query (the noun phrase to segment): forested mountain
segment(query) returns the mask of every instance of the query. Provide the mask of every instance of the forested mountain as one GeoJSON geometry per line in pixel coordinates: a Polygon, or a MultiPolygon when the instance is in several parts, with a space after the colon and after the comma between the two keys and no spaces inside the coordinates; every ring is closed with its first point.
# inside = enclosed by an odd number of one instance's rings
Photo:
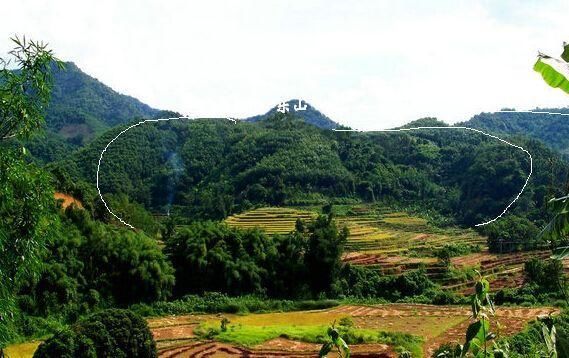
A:
{"type": "Polygon", "coordinates": [[[156,116],[161,111],[154,109],[135,98],[119,93],[92,77],[83,72],[72,62],[66,62],[64,70],[53,66],[52,70],[53,78],[53,88],[50,102],[45,114],[45,131],[27,140],[24,144],[34,157],[42,162],[50,162],[61,159],[77,148],[81,147],[100,134],[114,126],[130,122],[136,118],[150,118],[156,116]]]}
{"type": "MultiPolygon", "coordinates": [[[[260,123],[233,123],[226,120],[174,120],[163,123],[151,123],[134,128],[118,139],[106,152],[101,168],[100,186],[103,193],[124,194],[152,211],[165,213],[171,208],[184,216],[195,219],[212,218],[219,219],[257,204],[280,205],[320,205],[327,202],[381,201],[409,205],[421,205],[453,217],[459,222],[470,225],[494,218],[517,194],[525,181],[529,168],[527,156],[522,152],[492,139],[463,131],[447,131],[427,130],[420,132],[392,133],[369,133],[335,132],[308,125],[290,115],[277,114],[260,123]]],[[[553,152],[537,141],[519,137],[514,140],[532,152],[534,160],[534,174],[526,191],[512,209],[535,219],[543,218],[543,205],[549,197],[563,190],[569,167],[553,152]]],[[[74,183],[82,179],[94,184],[98,158],[102,149],[124,126],[110,130],[68,159],[50,166],[69,177],[61,182],[74,183]]],[[[424,122],[445,124],[425,118],[424,122]]]]}
{"type": "MultiPolygon", "coordinates": [[[[466,122],[459,124],[475,128],[482,129],[495,134],[520,135],[538,139],[542,141],[550,147],[557,150],[566,155],[569,154],[569,116],[563,115],[551,115],[543,113],[498,112],[494,113],[483,113],[476,115],[466,122]]],[[[536,109],[535,111],[569,114],[569,106],[568,108],[540,109],[536,109]]]]}
{"type": "Polygon", "coordinates": [[[158,112],[158,111],[132,97],[118,93],[96,79],[84,73],[72,62],[66,62],[64,70],[53,69],[54,81],[51,101],[46,114],[46,124],[49,129],[76,143],[92,138],[94,134],[102,131],[118,124],[124,124],[136,117],[150,117],[158,112]]]}
{"type": "MultiPolygon", "coordinates": [[[[323,129],[331,129],[336,128],[340,125],[335,122],[308,103],[297,99],[292,99],[282,103],[286,105],[281,110],[291,114],[301,119],[307,123],[323,129]]],[[[244,121],[251,122],[257,122],[268,118],[278,113],[280,103],[275,106],[266,113],[262,115],[258,115],[244,119],[244,121]]]]}

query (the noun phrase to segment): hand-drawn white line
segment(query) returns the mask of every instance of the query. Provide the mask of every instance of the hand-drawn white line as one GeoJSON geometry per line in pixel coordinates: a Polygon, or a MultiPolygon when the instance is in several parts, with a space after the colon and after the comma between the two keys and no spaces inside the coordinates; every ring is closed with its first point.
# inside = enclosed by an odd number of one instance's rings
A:
{"type": "Polygon", "coordinates": [[[334,129],[334,131],[349,132],[395,132],[419,130],[430,129],[458,129],[471,131],[479,133],[494,139],[496,139],[508,145],[521,150],[527,154],[529,158],[529,165],[530,163],[529,173],[520,191],[516,196],[496,218],[474,225],[477,226],[483,226],[491,223],[502,217],[508,210],[519,198],[525,189],[533,172],[533,160],[531,154],[527,150],[520,146],[511,143],[494,135],[486,133],[480,130],[468,127],[458,126],[441,127],[431,126],[421,126],[417,127],[395,129],[373,130],[365,131],[349,129],[334,129]]]}
{"type": "Polygon", "coordinates": [[[565,116],[569,116],[569,113],[550,112],[546,111],[537,111],[525,110],[520,111],[516,110],[501,110],[497,112],[494,113],[524,113],[539,114],[558,115],[565,116]]]}
{"type": "MultiPolygon", "coordinates": [[[[166,118],[154,119],[149,119],[141,121],[132,125],[128,127],[122,131],[109,142],[102,151],[100,155],[97,167],[96,178],[96,185],[99,196],[108,212],[112,215],[122,223],[132,229],[136,229],[132,225],[126,222],[112,211],[109,207],[107,203],[104,199],[100,190],[99,183],[99,175],[101,163],[103,158],[104,154],[112,143],[122,135],[131,129],[145,123],[150,122],[154,122],[169,121],[175,119],[193,120],[197,118],[193,118],[186,116],[179,117],[166,118]]],[[[230,118],[226,117],[227,120],[231,121],[235,124],[237,120],[230,118]]]]}
{"type": "MultiPolygon", "coordinates": [[[[525,182],[520,191],[516,196],[498,216],[485,222],[474,225],[481,226],[489,224],[501,218],[519,198],[525,189],[533,172],[533,159],[529,151],[520,146],[511,143],[494,135],[486,133],[480,130],[468,127],[456,126],[443,127],[429,126],[423,126],[421,127],[416,127],[396,129],[372,130],[367,131],[352,129],[334,129],[334,131],[351,132],[395,132],[419,130],[430,129],[459,129],[473,131],[498,140],[508,145],[521,150],[528,155],[530,164],[530,170],[525,182]]],[[[174,119],[179,119],[192,120],[197,119],[185,116],[166,118],[154,119],[149,119],[133,124],[122,131],[109,142],[102,151],[98,162],[96,176],[96,185],[99,196],[108,212],[125,225],[132,229],[136,229],[132,225],[126,222],[112,211],[103,197],[99,185],[99,174],[101,164],[104,154],[112,143],[127,131],[142,124],[149,122],[155,122],[168,121],[174,119]]],[[[530,113],[537,113],[554,114],[569,115],[567,114],[544,112],[534,112],[526,111],[530,113]]],[[[229,116],[224,118],[236,124],[237,120],[229,116]]],[[[521,112],[519,111],[500,111],[503,112],[521,112]]]]}

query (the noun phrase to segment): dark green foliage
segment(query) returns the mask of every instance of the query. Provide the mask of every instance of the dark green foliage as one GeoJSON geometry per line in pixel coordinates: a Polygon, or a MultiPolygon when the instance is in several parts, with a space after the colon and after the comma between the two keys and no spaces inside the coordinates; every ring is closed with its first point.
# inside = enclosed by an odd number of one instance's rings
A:
{"type": "Polygon", "coordinates": [[[564,278],[564,269],[561,261],[552,259],[546,260],[535,258],[533,258],[524,264],[524,272],[528,282],[535,284],[543,291],[548,293],[559,292],[564,278]]]}
{"type": "Polygon", "coordinates": [[[513,215],[507,215],[499,220],[486,226],[483,230],[484,234],[488,235],[488,246],[491,251],[502,253],[515,251],[535,249],[545,244],[539,237],[539,230],[536,225],[526,218],[513,215]]]}
{"type": "Polygon", "coordinates": [[[0,58],[0,127],[0,354],[12,330],[11,324],[15,314],[14,296],[22,281],[30,278],[37,270],[38,258],[54,224],[52,220],[55,207],[53,203],[53,191],[48,177],[42,170],[26,162],[26,149],[19,147],[14,149],[14,143],[6,143],[7,138],[27,138],[43,124],[43,109],[50,96],[51,83],[50,66],[55,59],[44,44],[24,39],[14,38],[15,48],[9,53],[17,71],[7,69],[9,60],[0,58]]]}
{"type": "Polygon", "coordinates": [[[37,279],[28,281],[21,291],[19,298],[19,303],[22,310],[30,314],[44,316],[58,314],[71,321],[95,308],[113,305],[123,306],[140,302],[152,302],[166,299],[170,295],[174,282],[173,269],[154,240],[141,233],[136,233],[126,229],[117,229],[91,220],[85,211],[68,209],[62,221],[62,228],[54,234],[43,259],[44,263],[42,273],[37,279]]]}
{"type": "Polygon", "coordinates": [[[481,247],[478,245],[459,243],[448,243],[441,248],[435,251],[434,256],[438,258],[442,261],[448,263],[452,257],[463,256],[472,253],[481,251],[481,247]]]}
{"type": "Polygon", "coordinates": [[[130,121],[134,118],[151,117],[159,112],[136,99],[116,92],[96,79],[84,73],[73,62],[67,62],[64,70],[54,70],[54,86],[51,100],[46,117],[47,126],[51,131],[59,133],[63,137],[69,139],[76,139],[76,143],[80,144],[86,140],[92,138],[94,134],[112,126],[130,121]]]}
{"type": "Polygon", "coordinates": [[[50,99],[52,87],[52,66],[61,69],[63,65],[54,56],[51,50],[48,50],[46,44],[23,38],[15,37],[11,39],[16,47],[9,52],[10,58],[0,58],[0,141],[11,137],[28,138],[35,131],[41,128],[44,121],[44,108],[50,99]],[[12,69],[15,64],[16,70],[12,69]]]}
{"type": "Polygon", "coordinates": [[[383,276],[376,271],[367,267],[346,265],[342,270],[341,279],[342,292],[347,296],[364,298],[369,297],[379,297],[391,300],[396,300],[406,297],[424,295],[432,295],[436,293],[428,291],[434,287],[434,283],[428,277],[424,269],[415,270],[406,272],[398,276],[383,276]]]}
{"type": "Polygon", "coordinates": [[[192,293],[208,291],[221,291],[234,294],[262,292],[269,273],[266,269],[268,263],[276,254],[274,243],[259,230],[243,231],[230,228],[225,225],[211,222],[193,224],[183,229],[166,243],[166,251],[176,270],[176,290],[178,294],[192,293]]]}
{"type": "Polygon", "coordinates": [[[348,233],[347,229],[338,230],[333,220],[333,215],[320,216],[308,226],[309,233],[308,245],[305,257],[306,267],[309,276],[311,280],[310,285],[314,293],[324,292],[329,290],[338,279],[340,274],[341,264],[341,256],[343,252],[343,247],[347,239],[348,233]]]}
{"type": "MultiPolygon", "coordinates": [[[[131,202],[127,196],[123,194],[109,194],[105,196],[105,200],[114,213],[120,217],[126,222],[143,231],[150,237],[155,237],[159,231],[160,227],[152,215],[148,213],[143,206],[135,202],[131,202]]],[[[119,222],[113,217],[109,217],[107,221],[119,222]]]]}
{"type": "Polygon", "coordinates": [[[567,344],[569,337],[569,315],[565,312],[557,316],[550,318],[548,317],[542,318],[542,321],[536,321],[532,323],[522,332],[518,333],[511,337],[507,338],[510,348],[510,356],[514,358],[529,357],[545,357],[549,356],[543,335],[542,324],[549,326],[555,325],[557,333],[557,349],[558,357],[568,357],[567,344]]]}
{"type": "MultiPolygon", "coordinates": [[[[288,116],[280,114],[258,124],[240,123],[234,124],[226,120],[171,121],[164,123],[147,123],[131,130],[114,142],[106,153],[101,167],[100,182],[103,193],[121,193],[153,212],[171,212],[196,219],[220,219],[232,213],[247,209],[254,205],[318,204],[328,201],[380,201],[420,207],[454,218],[458,223],[473,225],[497,216],[521,189],[529,171],[528,156],[519,150],[470,132],[425,130],[406,133],[358,133],[325,131],[303,123],[288,116]]],[[[527,148],[534,156],[534,174],[524,194],[510,210],[539,223],[548,219],[544,208],[549,196],[556,194],[568,172],[568,166],[553,153],[538,142],[515,137],[512,141],[527,148]]],[[[125,127],[120,127],[109,131],[71,158],[74,163],[62,162],[63,167],[72,169],[73,180],[93,180],[101,149],[125,127]]]]}
{"type": "MultiPolygon", "coordinates": [[[[481,113],[463,124],[470,127],[482,129],[495,134],[518,135],[523,135],[541,140],[546,144],[552,148],[560,151],[565,154],[569,153],[569,138],[566,134],[569,130],[569,123],[566,116],[525,113],[481,113]]],[[[536,109],[539,111],[546,111],[560,113],[568,113],[568,108],[555,108],[553,109],[536,109]]]]}
{"type": "Polygon", "coordinates": [[[330,216],[322,216],[309,225],[305,233],[295,232],[286,235],[270,237],[259,230],[239,230],[222,224],[211,222],[198,222],[185,227],[167,241],[165,250],[176,269],[176,291],[178,295],[216,291],[232,294],[254,293],[280,297],[300,297],[310,294],[330,293],[338,294],[335,286],[339,278],[343,246],[348,232],[344,230],[339,232],[330,216]]]}
{"type": "Polygon", "coordinates": [[[334,300],[287,300],[245,295],[237,297],[232,297],[219,293],[207,292],[201,295],[187,295],[180,299],[167,302],[157,302],[150,304],[139,304],[131,306],[130,309],[144,316],[153,316],[176,315],[195,313],[248,313],[278,311],[292,311],[324,309],[338,306],[341,302],[334,300]]]}
{"type": "Polygon", "coordinates": [[[131,311],[126,310],[110,309],[94,314],[74,325],[69,330],[65,330],[57,334],[40,345],[33,357],[39,358],[54,358],[95,357],[140,358],[157,356],[156,346],[145,320],[131,311]]]}
{"type": "Polygon", "coordinates": [[[28,279],[37,271],[39,256],[46,241],[52,233],[53,225],[50,221],[56,219],[53,193],[48,176],[35,166],[26,164],[22,155],[11,151],[1,151],[0,156],[0,215],[0,271],[0,325],[0,344],[3,340],[3,323],[11,317],[14,313],[11,303],[14,292],[24,280],[28,279]]]}

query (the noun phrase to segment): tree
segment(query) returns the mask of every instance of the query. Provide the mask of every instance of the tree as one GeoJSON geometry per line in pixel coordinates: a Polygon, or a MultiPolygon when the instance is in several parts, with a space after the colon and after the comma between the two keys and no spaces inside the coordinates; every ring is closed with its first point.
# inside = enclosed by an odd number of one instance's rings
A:
{"type": "Polygon", "coordinates": [[[333,219],[333,214],[325,216],[320,216],[313,222],[309,226],[308,248],[305,257],[305,261],[310,283],[313,293],[329,292],[339,277],[341,268],[341,258],[346,240],[349,233],[346,227],[339,231],[333,219]]]}
{"type": "MultiPolygon", "coordinates": [[[[20,282],[35,271],[38,262],[37,258],[52,226],[53,198],[53,190],[46,174],[34,166],[25,162],[25,147],[17,151],[4,146],[0,152],[0,344],[0,348],[4,345],[9,334],[8,325],[14,314],[13,298],[20,282]]],[[[0,63],[3,67],[0,71],[0,146],[4,140],[13,137],[26,138],[43,123],[43,110],[49,99],[51,84],[50,70],[53,63],[60,64],[44,44],[17,38],[11,40],[17,45],[10,53],[12,60],[0,59],[0,63]],[[17,66],[15,70],[10,69],[12,62],[17,66]]]]}
{"type": "Polygon", "coordinates": [[[92,315],[71,327],[71,329],[60,332],[40,345],[34,355],[35,358],[55,358],[63,357],[67,358],[80,357],[152,358],[157,356],[156,345],[146,321],[141,317],[129,310],[109,309],[92,315]]]}
{"type": "Polygon", "coordinates": [[[488,244],[490,251],[502,253],[515,251],[535,249],[539,243],[538,237],[539,231],[535,224],[526,218],[513,215],[509,215],[489,225],[484,229],[484,233],[488,236],[488,244]]]}
{"type": "Polygon", "coordinates": [[[276,254],[274,241],[259,230],[238,230],[221,223],[207,222],[197,222],[182,229],[166,242],[165,251],[171,260],[176,272],[176,283],[175,290],[177,294],[181,295],[189,293],[202,293],[206,291],[215,291],[233,294],[256,293],[263,293],[264,288],[268,286],[267,279],[269,275],[267,268],[270,258],[276,254]]]}
{"type": "Polygon", "coordinates": [[[52,51],[48,49],[46,44],[23,38],[15,37],[11,39],[17,46],[9,52],[13,59],[0,59],[0,99],[0,139],[15,137],[27,138],[34,131],[40,128],[44,121],[44,110],[49,101],[52,84],[51,69],[53,65],[63,69],[63,64],[53,56],[52,51]],[[12,61],[18,70],[12,70],[12,61]]]}

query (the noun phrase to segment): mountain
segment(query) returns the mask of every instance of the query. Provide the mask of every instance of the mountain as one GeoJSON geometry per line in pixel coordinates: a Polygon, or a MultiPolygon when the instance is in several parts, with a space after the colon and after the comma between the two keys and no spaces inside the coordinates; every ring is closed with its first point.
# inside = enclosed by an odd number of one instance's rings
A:
{"type": "Polygon", "coordinates": [[[70,142],[76,144],[81,144],[93,138],[96,134],[116,125],[131,122],[134,118],[151,117],[159,111],[132,97],[117,92],[96,79],[83,72],[72,62],[66,62],[64,71],[54,68],[53,72],[54,84],[51,101],[47,109],[46,118],[47,129],[59,135],[70,142]]]}
{"type": "Polygon", "coordinates": [[[281,108],[292,115],[301,119],[307,123],[323,129],[333,129],[339,127],[339,123],[335,122],[305,101],[297,99],[293,99],[283,102],[270,109],[266,114],[258,115],[244,119],[244,121],[251,122],[256,122],[265,120],[278,112],[279,106],[282,104],[286,104],[281,108]]]}
{"type": "MultiPolygon", "coordinates": [[[[456,125],[462,125],[487,131],[494,134],[521,135],[540,140],[550,147],[560,152],[565,155],[569,155],[569,115],[565,115],[541,113],[507,112],[483,113],[476,115],[469,120],[456,125]]],[[[565,108],[539,109],[532,112],[544,112],[569,114],[569,107],[565,108]]]]}
{"type": "MultiPolygon", "coordinates": [[[[455,218],[460,223],[471,225],[496,217],[520,190],[529,172],[528,158],[523,152],[494,141],[462,131],[446,131],[428,130],[412,132],[366,133],[329,131],[309,124],[291,114],[277,113],[265,120],[254,123],[211,119],[149,123],[132,129],[108,148],[100,167],[100,188],[103,194],[125,195],[155,213],[172,212],[195,220],[207,218],[216,219],[260,205],[321,205],[327,202],[343,203],[366,202],[393,203],[433,210],[455,218]]],[[[534,160],[533,175],[528,187],[510,211],[538,219],[545,215],[544,205],[566,179],[569,167],[558,155],[538,141],[521,138],[518,142],[531,152],[534,160]]],[[[73,193],[75,183],[82,181],[93,182],[101,149],[126,126],[116,126],[52,167],[70,177],[60,190],[73,193]]],[[[431,119],[424,119],[421,123],[441,124],[431,119]]]]}

